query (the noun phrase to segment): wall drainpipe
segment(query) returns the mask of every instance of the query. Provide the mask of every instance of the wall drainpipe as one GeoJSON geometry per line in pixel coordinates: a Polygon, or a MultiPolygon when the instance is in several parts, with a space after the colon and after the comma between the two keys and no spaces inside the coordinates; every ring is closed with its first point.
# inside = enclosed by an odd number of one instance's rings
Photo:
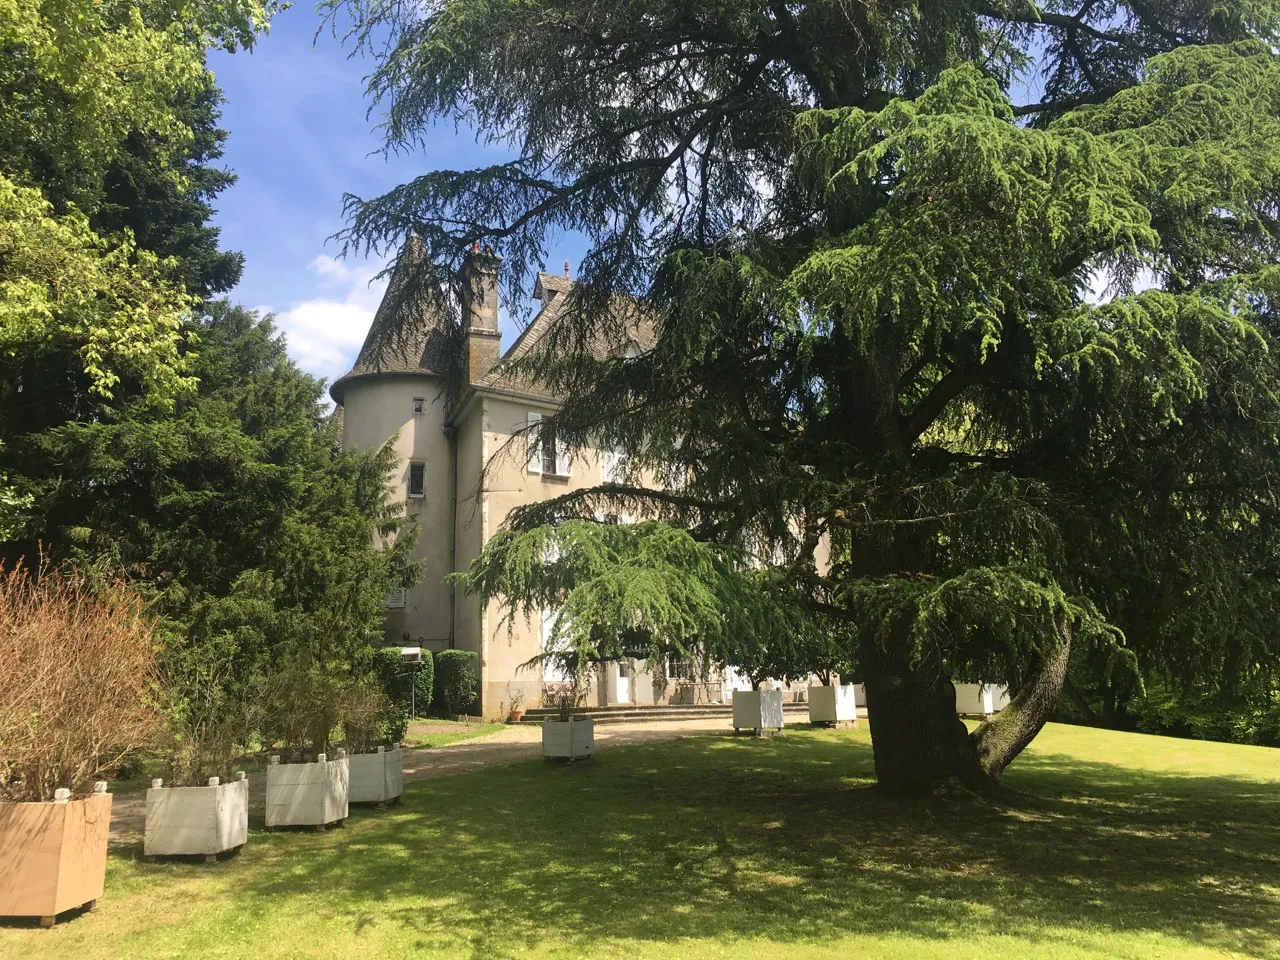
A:
{"type": "MultiPolygon", "coordinates": [[[[445,424],[444,430],[450,446],[451,462],[451,516],[449,570],[451,574],[456,571],[458,468],[457,434],[456,425],[450,422],[445,424]]],[[[449,585],[449,632],[448,643],[450,649],[456,649],[456,586],[451,578],[449,585]]]]}

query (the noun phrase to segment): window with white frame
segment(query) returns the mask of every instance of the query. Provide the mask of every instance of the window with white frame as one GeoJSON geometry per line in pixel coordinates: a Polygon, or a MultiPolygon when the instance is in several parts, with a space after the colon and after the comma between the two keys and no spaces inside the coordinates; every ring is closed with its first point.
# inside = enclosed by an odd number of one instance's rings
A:
{"type": "Polygon", "coordinates": [[[612,448],[603,451],[601,456],[602,474],[603,481],[607,483],[621,483],[625,481],[628,467],[627,458],[624,451],[612,448]]]}
{"type": "Polygon", "coordinates": [[[425,493],[425,464],[420,462],[411,462],[409,466],[408,496],[412,498],[422,498],[425,493]]]}
{"type": "Polygon", "coordinates": [[[424,398],[413,398],[412,403],[412,410],[415,415],[422,415],[425,408],[424,398]]]}
{"type": "Polygon", "coordinates": [[[527,472],[564,478],[571,476],[571,458],[567,451],[558,443],[552,426],[542,426],[543,416],[539,413],[529,412],[527,416],[527,472]]]}

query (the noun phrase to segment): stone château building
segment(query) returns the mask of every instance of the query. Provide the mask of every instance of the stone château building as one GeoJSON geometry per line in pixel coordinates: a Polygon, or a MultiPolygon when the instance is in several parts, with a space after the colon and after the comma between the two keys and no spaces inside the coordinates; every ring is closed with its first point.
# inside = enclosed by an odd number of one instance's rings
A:
{"type": "MultiPolygon", "coordinates": [[[[514,704],[537,706],[564,682],[552,668],[527,665],[541,650],[552,613],[508,624],[495,601],[485,604],[444,581],[449,572],[465,570],[514,507],[608,481],[617,458],[591,450],[569,459],[561,450],[536,448],[519,431],[557,408],[557,400],[535,384],[516,381],[495,368],[501,356],[519,356],[533,348],[555,320],[573,283],[566,275],[538,274],[533,296],[540,302],[533,320],[503,355],[498,320],[499,257],[475,250],[462,266],[462,342],[438,309],[410,304],[411,249],[402,256],[354,367],[332,385],[331,395],[342,411],[344,445],[371,450],[393,439],[401,462],[390,484],[421,528],[416,551],[426,567],[421,583],[387,599],[386,640],[391,645],[407,640],[433,651],[453,647],[479,653],[480,707],[483,716],[502,719],[514,704]]],[[[600,664],[586,693],[590,705],[694,702],[723,698],[723,684],[687,675],[687,668],[678,664],[643,673],[635,662],[600,664]]],[[[608,353],[634,356],[651,346],[652,328],[636,321],[622,342],[605,346],[608,353]]]]}

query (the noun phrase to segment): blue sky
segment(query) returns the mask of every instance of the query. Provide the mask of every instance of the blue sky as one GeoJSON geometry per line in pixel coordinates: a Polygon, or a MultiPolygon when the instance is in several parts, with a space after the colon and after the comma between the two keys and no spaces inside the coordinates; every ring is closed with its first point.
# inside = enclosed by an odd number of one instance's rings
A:
{"type": "MultiPolygon", "coordinates": [[[[289,340],[290,355],[308,372],[332,379],[350,367],[382,294],[384,283],[369,284],[383,263],[364,259],[340,259],[338,244],[327,239],[342,227],[342,196],[346,191],[370,198],[431,168],[468,168],[491,160],[493,153],[477,145],[470,133],[444,128],[428,152],[386,157],[378,153],[377,116],[366,117],[363,77],[372,69],[370,60],[348,58],[349,51],[327,32],[315,37],[319,20],[308,7],[299,5],[280,14],[252,52],[211,53],[209,63],[226,97],[221,124],[229,133],[223,161],[240,179],[215,202],[223,247],[245,252],[246,265],[242,281],[230,296],[245,306],[273,311],[289,340]]],[[[552,250],[548,262],[557,264],[581,249],[552,250]]],[[[504,316],[504,343],[510,343],[515,332],[504,316]]]]}
{"type": "MultiPolygon", "coordinates": [[[[230,132],[223,161],[240,179],[215,202],[224,248],[244,251],[247,259],[243,279],[231,297],[247,306],[271,311],[288,337],[291,355],[305,371],[333,380],[351,366],[385,286],[371,281],[383,262],[339,258],[338,244],[327,239],[342,227],[342,196],[347,191],[369,198],[426,171],[442,168],[466,169],[494,159],[495,151],[477,146],[471,133],[444,126],[428,151],[386,157],[378,152],[377,115],[368,116],[363,81],[373,64],[366,59],[355,59],[328,31],[316,36],[319,19],[306,3],[280,13],[252,52],[211,53],[209,63],[226,97],[221,125],[230,132]]],[[[568,257],[575,265],[584,252],[582,238],[569,235],[546,259],[552,270],[568,257]]],[[[504,344],[515,338],[511,320],[503,315],[504,344]]]]}

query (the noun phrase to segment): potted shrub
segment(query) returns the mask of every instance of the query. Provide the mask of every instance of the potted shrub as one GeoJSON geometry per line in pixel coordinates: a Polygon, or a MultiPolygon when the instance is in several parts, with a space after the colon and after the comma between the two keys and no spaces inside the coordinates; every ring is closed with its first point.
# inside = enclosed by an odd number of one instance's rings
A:
{"type": "Polygon", "coordinates": [[[349,765],[345,749],[338,749],[331,758],[331,738],[340,721],[342,708],[350,683],[349,679],[330,675],[314,664],[295,662],[286,666],[273,680],[271,700],[276,706],[267,726],[268,742],[283,742],[288,753],[284,763],[278,753],[270,756],[266,778],[266,825],[268,829],[290,826],[310,826],[322,831],[329,823],[344,823],[348,813],[349,765]]]}
{"type": "Polygon", "coordinates": [[[266,825],[269,830],[289,826],[310,826],[321,832],[331,823],[343,825],[348,815],[349,766],[345,749],[340,749],[332,760],[324,753],[317,754],[314,761],[282,763],[279,754],[270,756],[266,779],[266,825]]]}
{"type": "Polygon", "coordinates": [[[575,716],[574,712],[580,704],[581,697],[575,685],[574,692],[559,698],[557,718],[544,721],[542,725],[542,739],[543,755],[545,759],[562,758],[572,761],[591,758],[594,754],[594,722],[592,718],[575,716]]]}
{"type": "Polygon", "coordinates": [[[523,691],[517,690],[511,693],[511,698],[507,718],[508,723],[518,723],[523,719],[524,713],[523,706],[525,697],[523,691]]]}
{"type": "Polygon", "coordinates": [[[826,684],[820,685],[811,685],[808,689],[808,706],[810,723],[834,726],[855,726],[857,718],[856,695],[854,685],[826,684]]]}
{"type": "Polygon", "coordinates": [[[0,917],[39,917],[42,925],[52,925],[59,914],[76,907],[94,907],[103,894],[112,798],[100,776],[119,765],[136,749],[154,740],[161,718],[149,699],[157,673],[152,627],[136,594],[120,583],[93,592],[79,579],[44,570],[35,575],[20,566],[0,573],[0,776],[0,917]]]}
{"type": "Polygon", "coordinates": [[[168,732],[168,779],[154,779],[147,794],[143,857],[152,863],[159,856],[201,856],[206,863],[215,861],[218,854],[240,848],[247,840],[249,785],[245,773],[231,768],[257,724],[261,690],[233,682],[235,650],[215,643],[189,645],[185,638],[172,642],[165,651],[162,683],[168,732]]]}
{"type": "Polygon", "coordinates": [[[163,779],[154,779],[147,793],[144,841],[144,858],[153,863],[158,856],[202,856],[206,863],[214,862],[219,853],[240,848],[247,840],[248,816],[248,781],[244,771],[237,771],[234,777],[224,784],[219,777],[210,777],[204,786],[182,785],[166,787],[163,779]]]}
{"type": "Polygon", "coordinates": [[[763,736],[770,732],[782,731],[784,725],[782,695],[781,690],[769,690],[754,689],[734,691],[732,697],[732,720],[735,733],[744,729],[754,731],[758,736],[763,736]]]}
{"type": "Polygon", "coordinates": [[[389,802],[399,800],[403,792],[403,757],[399,740],[407,724],[407,715],[380,690],[371,684],[358,684],[347,694],[343,709],[349,778],[348,789],[348,803],[376,803],[381,809],[389,802]]]}

